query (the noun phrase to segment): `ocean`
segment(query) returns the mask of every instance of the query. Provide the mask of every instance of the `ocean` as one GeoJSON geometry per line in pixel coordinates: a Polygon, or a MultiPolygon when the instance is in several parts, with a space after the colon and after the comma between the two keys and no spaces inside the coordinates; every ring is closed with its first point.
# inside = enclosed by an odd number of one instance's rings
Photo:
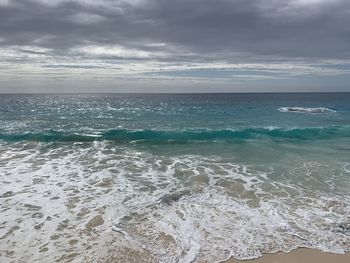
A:
{"type": "Polygon", "coordinates": [[[350,252],[350,93],[292,93],[288,94],[80,94],[48,95],[0,95],[0,262],[220,262],[232,257],[238,259],[250,259],[260,257],[264,253],[287,252],[300,247],[313,248],[332,253],[350,252]]]}

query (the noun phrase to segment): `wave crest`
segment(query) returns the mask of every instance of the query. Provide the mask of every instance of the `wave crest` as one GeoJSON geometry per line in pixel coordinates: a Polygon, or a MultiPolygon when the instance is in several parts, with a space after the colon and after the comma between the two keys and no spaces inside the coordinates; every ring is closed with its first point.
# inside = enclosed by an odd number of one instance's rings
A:
{"type": "Polygon", "coordinates": [[[334,113],[337,111],[324,107],[317,107],[313,108],[303,107],[282,107],[278,109],[281,112],[291,112],[302,113],[317,114],[321,114],[334,113]]]}
{"type": "Polygon", "coordinates": [[[120,142],[148,142],[155,143],[174,142],[182,143],[194,141],[202,141],[206,142],[215,141],[240,141],[252,139],[271,139],[314,140],[340,138],[350,137],[350,127],[344,126],[331,126],[327,127],[299,128],[288,129],[282,128],[250,128],[239,130],[232,130],[228,129],[222,130],[192,130],[176,131],[154,130],[136,130],[118,129],[108,130],[96,133],[71,132],[61,131],[48,131],[36,133],[10,134],[4,134],[0,133],[0,140],[11,141],[39,141],[48,142],[52,141],[65,142],[88,142],[106,140],[120,142]]]}

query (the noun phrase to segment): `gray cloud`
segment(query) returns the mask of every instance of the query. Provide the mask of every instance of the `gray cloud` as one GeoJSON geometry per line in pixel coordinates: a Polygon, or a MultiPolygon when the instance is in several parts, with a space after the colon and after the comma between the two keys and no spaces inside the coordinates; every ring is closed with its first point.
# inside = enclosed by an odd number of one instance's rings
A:
{"type": "Polygon", "coordinates": [[[55,5],[33,0],[13,0],[7,5],[0,6],[0,35],[3,40],[0,45],[34,45],[52,48],[58,52],[87,43],[102,44],[113,44],[150,50],[164,50],[166,46],[146,46],[153,42],[164,43],[180,47],[187,51],[201,55],[206,53],[215,54],[245,53],[261,55],[338,58],[350,55],[350,2],[346,0],[330,1],[283,1],[284,4],[258,0],[247,1],[241,0],[182,0],[175,1],[159,0],[139,1],[138,5],[122,1],[118,4],[114,1],[103,1],[100,5],[82,1],[56,1],[55,5]]]}
{"type": "MultiPolygon", "coordinates": [[[[96,69],[130,68],[130,74],[137,74],[132,69],[135,62],[142,75],[145,71],[156,72],[168,67],[173,75],[174,70],[193,69],[193,63],[201,63],[202,67],[217,68],[234,67],[237,71],[237,63],[252,64],[252,70],[264,70],[262,64],[267,66],[266,72],[277,70],[280,64],[284,65],[283,77],[291,70],[299,69],[293,75],[300,75],[300,70],[305,69],[312,74],[316,72],[337,74],[337,62],[346,67],[339,69],[338,73],[345,74],[349,73],[350,53],[350,2],[346,0],[288,0],[284,1],[270,0],[179,0],[175,1],[161,0],[122,0],[118,1],[102,0],[10,0],[0,2],[0,57],[7,66],[22,63],[45,69],[69,68],[96,69]]],[[[232,78],[242,76],[241,72],[232,78]]],[[[246,64],[241,71],[248,69],[246,64]]]]}

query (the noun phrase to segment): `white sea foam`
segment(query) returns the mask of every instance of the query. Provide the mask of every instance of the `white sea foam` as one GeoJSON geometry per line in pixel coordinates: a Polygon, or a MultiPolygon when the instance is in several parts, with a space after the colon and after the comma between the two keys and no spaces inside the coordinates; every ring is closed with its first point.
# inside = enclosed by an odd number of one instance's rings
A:
{"type": "MultiPolygon", "coordinates": [[[[132,217],[126,217],[120,224],[122,228],[143,246],[163,262],[192,262],[197,260],[207,262],[218,262],[233,257],[241,259],[247,259],[259,257],[264,253],[269,253],[279,251],[289,251],[298,247],[307,247],[316,248],[329,252],[342,253],[350,249],[349,238],[346,233],[340,233],[337,229],[338,225],[346,219],[346,212],[349,207],[345,201],[331,199],[295,197],[291,200],[291,194],[284,193],[279,196],[273,196],[264,191],[262,184],[270,184],[261,180],[269,175],[251,170],[246,167],[236,166],[226,167],[225,184],[230,184],[235,191],[231,192],[219,183],[212,168],[207,168],[207,175],[215,177],[215,184],[206,186],[200,191],[195,191],[177,196],[172,201],[166,198],[167,202],[149,204],[144,208],[135,210],[132,217]],[[241,181],[241,190],[227,179],[241,181]],[[336,205],[339,210],[335,211],[328,210],[331,205],[336,205]],[[266,197],[258,198],[259,194],[266,197]]],[[[201,165],[197,160],[191,169],[202,170],[206,165],[204,161],[201,165]]]]}
{"type": "MultiPolygon", "coordinates": [[[[135,251],[143,251],[145,258],[152,258],[159,262],[218,262],[231,257],[246,259],[258,257],[264,252],[287,251],[300,246],[320,249],[326,251],[340,253],[350,250],[349,230],[347,229],[350,198],[345,193],[350,180],[348,163],[338,163],[339,167],[329,167],[329,163],[305,162],[283,174],[274,167],[263,167],[240,163],[222,157],[193,155],[164,156],[113,144],[106,141],[96,141],[90,143],[68,144],[57,146],[34,142],[25,142],[13,144],[2,143],[0,150],[1,198],[0,209],[0,241],[3,251],[16,251],[11,257],[12,261],[43,262],[65,261],[69,254],[73,262],[100,261],[113,251],[117,252],[126,247],[135,251]],[[338,188],[335,194],[328,190],[335,186],[320,175],[320,171],[330,174],[333,182],[341,181],[345,189],[338,188]],[[321,190],[309,189],[307,184],[308,179],[321,190]]],[[[0,257],[0,261],[9,261],[3,252],[0,257]]]]}
{"type": "Polygon", "coordinates": [[[303,107],[282,107],[278,109],[281,112],[290,112],[301,113],[318,114],[334,113],[337,111],[324,107],[317,107],[313,108],[303,107]]]}

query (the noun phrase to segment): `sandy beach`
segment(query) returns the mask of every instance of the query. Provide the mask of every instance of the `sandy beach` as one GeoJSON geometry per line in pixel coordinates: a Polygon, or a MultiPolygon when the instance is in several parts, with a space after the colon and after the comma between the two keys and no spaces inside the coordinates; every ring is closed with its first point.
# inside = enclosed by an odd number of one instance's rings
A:
{"type": "Polygon", "coordinates": [[[288,253],[281,253],[269,254],[265,255],[261,258],[256,259],[252,260],[245,260],[241,261],[232,259],[225,262],[226,263],[243,263],[241,262],[248,263],[331,263],[329,262],[336,263],[346,263],[350,262],[350,254],[348,253],[344,255],[325,253],[317,250],[301,248],[288,253]]]}

